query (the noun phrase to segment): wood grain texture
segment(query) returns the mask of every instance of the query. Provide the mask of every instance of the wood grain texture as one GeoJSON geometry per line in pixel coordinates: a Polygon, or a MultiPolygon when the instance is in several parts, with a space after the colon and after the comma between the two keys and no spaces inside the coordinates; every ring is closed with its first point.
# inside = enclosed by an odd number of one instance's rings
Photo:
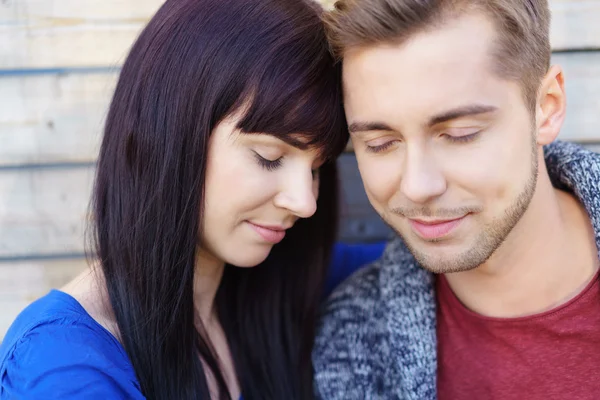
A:
{"type": "Polygon", "coordinates": [[[7,0],[0,3],[0,50],[0,69],[21,68],[45,68],[50,67],[112,65],[120,63],[126,55],[131,45],[143,27],[163,2],[159,0],[131,0],[127,1],[113,0],[88,0],[75,2],[68,0],[7,0]]]}
{"type": "Polygon", "coordinates": [[[552,15],[552,19],[550,37],[552,46],[554,50],[592,49],[600,49],[600,1],[596,0],[550,0],[550,4],[552,15]]]}
{"type": "Polygon", "coordinates": [[[587,53],[573,53],[555,54],[552,59],[552,63],[563,67],[565,79],[565,88],[567,96],[567,112],[565,122],[558,138],[565,140],[571,140],[588,143],[600,142],[600,99],[600,52],[591,52],[587,53]]]}
{"type": "Polygon", "coordinates": [[[117,77],[117,72],[109,73],[59,74],[24,76],[0,77],[0,152],[0,165],[57,162],[92,161],[96,158],[104,119],[117,77]]]}
{"type": "Polygon", "coordinates": [[[0,171],[0,239],[0,258],[25,256],[33,254],[79,253],[83,251],[84,237],[84,226],[87,220],[87,209],[93,176],[93,168],[47,168],[7,171],[0,171]]]}

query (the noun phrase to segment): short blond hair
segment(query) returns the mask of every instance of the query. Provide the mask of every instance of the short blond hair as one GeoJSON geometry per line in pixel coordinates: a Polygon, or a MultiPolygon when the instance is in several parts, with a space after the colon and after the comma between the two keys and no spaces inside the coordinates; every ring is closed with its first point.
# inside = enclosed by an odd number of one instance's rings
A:
{"type": "Polygon", "coordinates": [[[550,13],[547,0],[344,0],[338,0],[331,11],[324,16],[328,37],[333,54],[340,60],[347,49],[381,43],[400,42],[415,34],[437,26],[468,11],[475,10],[483,12],[492,19],[496,27],[499,39],[494,50],[495,62],[495,70],[501,77],[519,82],[527,105],[533,110],[536,104],[539,86],[550,65],[551,48],[549,39],[550,13]]]}

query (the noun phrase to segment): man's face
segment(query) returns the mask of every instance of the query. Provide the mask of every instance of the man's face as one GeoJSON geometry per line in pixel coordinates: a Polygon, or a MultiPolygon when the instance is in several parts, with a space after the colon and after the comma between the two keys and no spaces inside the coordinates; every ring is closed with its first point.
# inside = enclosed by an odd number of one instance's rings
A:
{"type": "Polygon", "coordinates": [[[440,273],[470,270],[485,262],[502,243],[526,211],[535,190],[538,171],[534,124],[518,83],[501,78],[492,71],[495,29],[490,20],[481,14],[461,16],[443,26],[419,33],[401,44],[385,44],[353,49],[346,53],[343,64],[343,77],[346,110],[351,136],[364,186],[371,203],[384,220],[401,235],[416,258],[427,269],[440,273]]]}

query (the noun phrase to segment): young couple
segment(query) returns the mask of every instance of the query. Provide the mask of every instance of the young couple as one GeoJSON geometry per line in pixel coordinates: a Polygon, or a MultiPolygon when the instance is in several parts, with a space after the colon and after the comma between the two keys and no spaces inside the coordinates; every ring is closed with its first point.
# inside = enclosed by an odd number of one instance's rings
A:
{"type": "MultiPolygon", "coordinates": [[[[17,318],[0,349],[0,398],[299,399],[592,399],[600,390],[600,333],[600,283],[598,279],[600,232],[600,157],[574,145],[555,141],[565,116],[565,96],[562,69],[550,65],[549,16],[547,1],[340,0],[329,14],[308,0],[168,0],[138,39],[124,65],[107,118],[93,197],[95,263],[89,272],[34,303],[17,318]],[[398,234],[378,260],[342,283],[328,300],[317,324],[317,312],[335,238],[337,194],[335,160],[344,147],[349,130],[367,195],[377,212],[398,234]]],[[[355,265],[337,265],[349,274],[355,265]]]]}

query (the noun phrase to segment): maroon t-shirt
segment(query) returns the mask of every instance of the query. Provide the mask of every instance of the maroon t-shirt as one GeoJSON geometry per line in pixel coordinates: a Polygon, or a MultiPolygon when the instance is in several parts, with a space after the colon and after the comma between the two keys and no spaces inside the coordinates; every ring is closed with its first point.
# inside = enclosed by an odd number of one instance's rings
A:
{"type": "Polygon", "coordinates": [[[549,400],[553,399],[570,400],[600,399],[600,281],[597,274],[581,293],[568,302],[548,312],[521,318],[490,318],[479,315],[467,309],[452,292],[445,277],[438,276],[436,287],[438,302],[437,325],[438,349],[438,400],[496,400],[549,400]]]}

